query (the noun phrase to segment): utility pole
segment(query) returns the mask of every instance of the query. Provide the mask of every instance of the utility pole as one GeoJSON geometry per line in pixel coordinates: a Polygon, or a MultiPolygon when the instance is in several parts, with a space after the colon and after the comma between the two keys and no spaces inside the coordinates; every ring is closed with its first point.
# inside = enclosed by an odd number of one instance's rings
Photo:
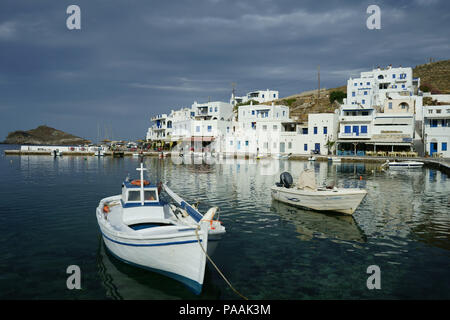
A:
{"type": "Polygon", "coordinates": [[[320,93],[320,65],[318,65],[318,90],[317,101],[317,105],[319,105],[320,93]]]}

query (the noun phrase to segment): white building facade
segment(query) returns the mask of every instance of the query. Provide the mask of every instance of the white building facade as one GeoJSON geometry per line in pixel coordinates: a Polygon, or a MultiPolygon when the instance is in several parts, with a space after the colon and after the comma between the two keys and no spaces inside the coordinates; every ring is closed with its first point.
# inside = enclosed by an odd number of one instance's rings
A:
{"type": "Polygon", "coordinates": [[[433,156],[437,155],[446,158],[450,158],[450,151],[448,147],[450,142],[450,105],[441,105],[437,106],[424,106],[424,137],[425,149],[428,155],[433,156]]]}
{"type": "Polygon", "coordinates": [[[246,103],[252,100],[256,101],[260,103],[270,102],[279,98],[279,92],[275,90],[271,90],[268,89],[264,90],[257,90],[250,92],[249,92],[244,96],[234,96],[233,93],[230,100],[230,104],[234,106],[241,103],[246,103]]]}

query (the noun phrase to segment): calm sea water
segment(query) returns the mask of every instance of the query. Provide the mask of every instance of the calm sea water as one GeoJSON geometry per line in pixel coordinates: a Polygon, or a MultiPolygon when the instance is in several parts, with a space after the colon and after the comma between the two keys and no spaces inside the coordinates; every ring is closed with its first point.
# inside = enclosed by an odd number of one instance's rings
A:
{"type": "MultiPolygon", "coordinates": [[[[299,161],[262,161],[234,160],[221,164],[175,164],[169,159],[146,158],[145,163],[150,170],[149,179],[153,181],[168,181],[172,189],[190,202],[199,201],[203,212],[211,206],[220,206],[220,218],[228,231],[212,258],[238,291],[252,299],[450,299],[450,179],[439,171],[427,169],[395,172],[378,172],[374,164],[354,163],[333,164],[324,162],[310,163],[299,161]],[[314,167],[319,181],[334,181],[341,187],[367,187],[368,195],[352,217],[324,214],[293,208],[271,200],[270,189],[282,171],[290,171],[295,178],[305,168],[314,167]],[[369,265],[378,265],[381,270],[381,290],[368,290],[366,284],[369,265]]],[[[132,177],[137,174],[138,159],[128,158],[119,159],[87,157],[5,156],[3,150],[12,146],[1,146],[0,164],[0,299],[238,299],[211,265],[207,265],[203,293],[197,297],[175,280],[119,262],[106,252],[101,240],[95,216],[95,208],[101,198],[120,193],[122,181],[129,172],[132,177]],[[66,269],[70,264],[81,267],[81,290],[68,290],[66,269]]]]}

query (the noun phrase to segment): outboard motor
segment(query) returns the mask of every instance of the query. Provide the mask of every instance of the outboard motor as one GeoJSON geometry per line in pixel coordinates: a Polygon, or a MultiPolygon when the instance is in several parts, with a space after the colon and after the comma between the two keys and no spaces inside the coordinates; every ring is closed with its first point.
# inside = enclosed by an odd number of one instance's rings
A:
{"type": "Polygon", "coordinates": [[[288,172],[283,172],[280,176],[280,182],[278,186],[287,187],[285,188],[290,188],[293,184],[293,179],[290,173],[288,172]]]}

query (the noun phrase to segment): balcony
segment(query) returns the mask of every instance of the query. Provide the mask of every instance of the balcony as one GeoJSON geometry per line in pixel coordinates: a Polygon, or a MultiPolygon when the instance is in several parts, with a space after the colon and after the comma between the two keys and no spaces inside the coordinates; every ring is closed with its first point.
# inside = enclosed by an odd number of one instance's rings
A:
{"type": "Polygon", "coordinates": [[[338,136],[340,140],[341,139],[370,139],[371,136],[370,133],[355,133],[357,132],[344,133],[340,132],[338,136]]]}
{"type": "Polygon", "coordinates": [[[368,123],[372,121],[373,119],[374,118],[370,115],[366,115],[368,116],[340,116],[339,118],[339,122],[363,122],[368,123]]]}

